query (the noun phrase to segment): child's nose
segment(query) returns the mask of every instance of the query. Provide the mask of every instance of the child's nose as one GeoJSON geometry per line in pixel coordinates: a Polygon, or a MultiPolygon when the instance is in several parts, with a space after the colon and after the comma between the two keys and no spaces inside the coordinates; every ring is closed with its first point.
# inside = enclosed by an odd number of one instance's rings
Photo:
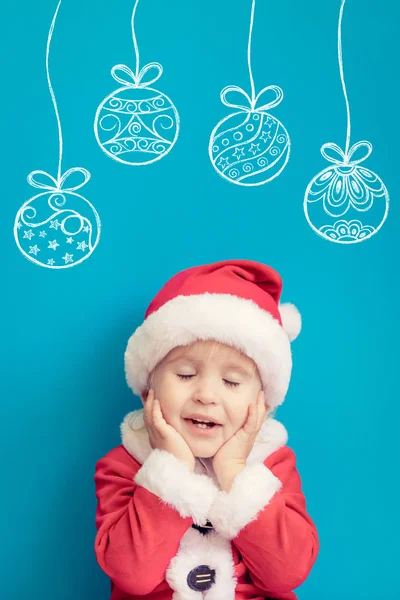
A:
{"type": "Polygon", "coordinates": [[[197,387],[194,392],[194,398],[196,401],[200,401],[205,404],[212,403],[218,401],[218,396],[215,385],[211,380],[199,382],[197,387]]]}

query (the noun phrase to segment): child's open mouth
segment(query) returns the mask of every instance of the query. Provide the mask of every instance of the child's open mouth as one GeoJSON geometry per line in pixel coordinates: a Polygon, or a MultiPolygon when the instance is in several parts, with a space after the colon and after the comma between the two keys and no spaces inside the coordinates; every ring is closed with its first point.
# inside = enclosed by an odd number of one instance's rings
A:
{"type": "Polygon", "coordinates": [[[202,436],[208,436],[213,435],[223,426],[215,423],[203,423],[199,421],[192,419],[184,419],[188,426],[188,429],[194,434],[202,436]]]}

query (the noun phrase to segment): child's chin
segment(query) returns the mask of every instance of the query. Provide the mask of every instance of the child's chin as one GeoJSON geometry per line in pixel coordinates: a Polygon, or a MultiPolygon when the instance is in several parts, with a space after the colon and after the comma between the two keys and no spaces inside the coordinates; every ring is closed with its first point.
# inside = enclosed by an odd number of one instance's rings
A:
{"type": "Polygon", "coordinates": [[[198,458],[205,459],[213,458],[215,454],[214,450],[213,452],[207,453],[202,452],[201,455],[197,455],[194,457],[198,458]]]}
{"type": "Polygon", "coordinates": [[[193,453],[196,458],[201,458],[206,459],[213,458],[219,449],[218,447],[214,447],[207,450],[207,448],[197,448],[191,447],[191,449],[193,453]]]}

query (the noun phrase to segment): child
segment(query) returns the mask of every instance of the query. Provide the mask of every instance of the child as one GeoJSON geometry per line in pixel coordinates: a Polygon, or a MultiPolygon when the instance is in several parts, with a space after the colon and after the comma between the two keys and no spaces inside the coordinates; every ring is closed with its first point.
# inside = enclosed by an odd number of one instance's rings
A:
{"type": "Polygon", "coordinates": [[[280,276],[270,267],[249,260],[232,260],[190,268],[173,276],[151,302],[143,323],[130,338],[125,355],[125,366],[128,385],[143,400],[144,408],[128,413],[121,425],[122,443],[97,462],[95,478],[97,500],[95,553],[100,567],[111,578],[111,600],[195,600],[203,598],[210,600],[297,600],[293,590],[306,580],[319,553],[319,540],[315,525],[307,512],[294,452],[286,445],[288,437],[285,427],[271,416],[284,399],[289,383],[292,365],[290,343],[301,330],[300,314],[292,304],[279,304],[282,285],[280,276]]]}

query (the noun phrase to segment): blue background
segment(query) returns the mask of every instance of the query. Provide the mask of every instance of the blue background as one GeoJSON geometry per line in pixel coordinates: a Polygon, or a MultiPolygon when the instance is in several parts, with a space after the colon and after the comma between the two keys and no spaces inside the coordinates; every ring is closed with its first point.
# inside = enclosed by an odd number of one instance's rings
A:
{"type": "Polygon", "coordinates": [[[31,170],[42,169],[56,176],[58,153],[56,122],[45,75],[45,45],[56,1],[20,2],[3,7],[3,72],[2,117],[3,215],[2,310],[3,374],[1,378],[2,532],[2,599],[109,599],[109,582],[96,563],[94,549],[96,500],[93,480],[95,461],[120,442],[119,426],[126,413],[142,405],[125,384],[123,356],[128,338],[141,323],[148,304],[163,284],[178,271],[195,265],[233,258],[247,258],[273,265],[284,277],[283,301],[295,302],[303,316],[303,332],[293,344],[294,365],[290,391],[276,416],[289,430],[289,445],[295,450],[309,511],[320,533],[321,553],[306,583],[297,590],[300,600],[388,599],[398,594],[398,447],[396,442],[398,409],[398,233],[400,220],[398,197],[398,38],[399,6],[395,0],[347,0],[343,25],[344,66],[352,113],[352,143],[367,138],[374,146],[366,165],[382,177],[392,197],[388,219],[378,234],[361,244],[341,245],[327,242],[312,232],[303,215],[304,190],[313,176],[328,165],[319,153],[322,144],[330,141],[345,146],[346,118],[337,62],[337,23],[340,1],[257,0],[253,37],[253,66],[256,89],[275,83],[284,89],[285,99],[273,112],[285,125],[292,139],[292,157],[283,173],[267,185],[251,188],[232,185],[214,172],[208,157],[209,132],[231,110],[220,103],[219,90],[232,83],[250,91],[246,59],[250,0],[204,0],[200,2],[141,0],[137,13],[137,31],[142,63],[161,61],[165,71],[156,86],[173,100],[181,116],[181,132],[175,147],[164,159],[139,169],[114,162],[99,150],[92,130],[96,106],[117,86],[109,71],[118,62],[135,68],[130,23],[133,1],[95,2],[63,1],[55,30],[49,64],[64,131],[64,170],[81,165],[93,174],[83,193],[95,206],[103,223],[100,243],[90,258],[72,269],[44,269],[23,258],[11,234],[16,212],[36,192],[25,180],[31,170]]]}

